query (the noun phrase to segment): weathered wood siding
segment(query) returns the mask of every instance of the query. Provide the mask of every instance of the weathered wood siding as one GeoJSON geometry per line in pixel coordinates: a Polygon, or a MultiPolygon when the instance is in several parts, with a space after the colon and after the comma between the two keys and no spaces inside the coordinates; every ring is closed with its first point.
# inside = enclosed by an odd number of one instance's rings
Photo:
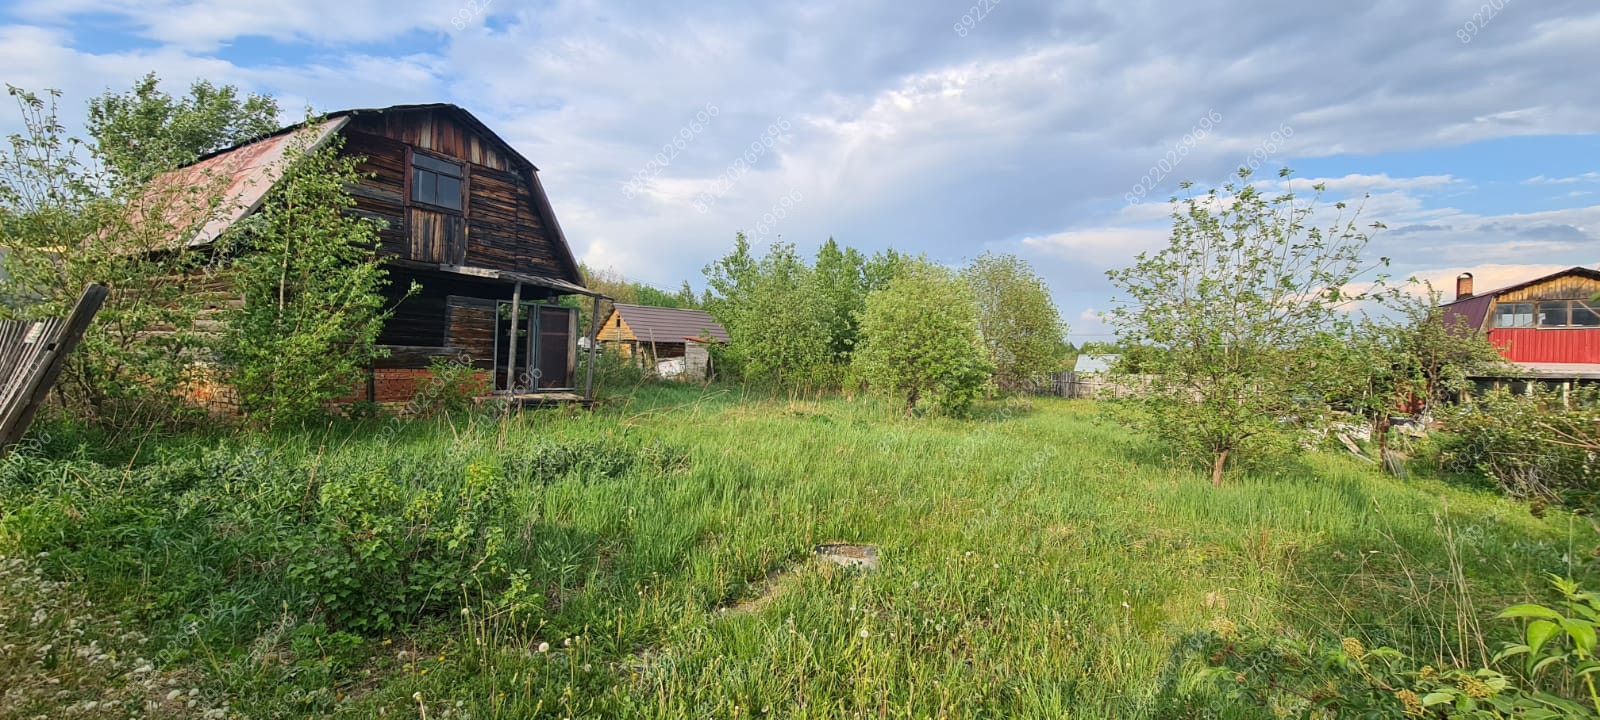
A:
{"type": "Polygon", "coordinates": [[[1536,302],[1541,300],[1590,299],[1600,293],[1600,281],[1581,276],[1570,275],[1555,278],[1523,288],[1501,294],[1496,297],[1496,302],[1536,302]]]}
{"type": "Polygon", "coordinates": [[[345,130],[347,152],[367,158],[360,169],[372,176],[352,189],[359,213],[383,221],[382,250],[391,255],[420,262],[464,265],[552,276],[578,281],[565,262],[566,254],[535,201],[531,168],[516,166],[507,150],[492,138],[459,121],[453,113],[441,110],[419,110],[357,115],[345,130]],[[467,197],[460,212],[411,204],[408,158],[421,150],[463,163],[467,197]]]}
{"type": "Polygon", "coordinates": [[[345,134],[345,152],[365,158],[359,170],[369,176],[360,184],[346,187],[356,202],[355,212],[382,222],[384,226],[380,233],[380,250],[388,255],[406,256],[408,244],[405,213],[407,185],[406,146],[395,140],[363,132],[347,130],[345,134]]]}
{"type": "Polygon", "coordinates": [[[380,114],[366,114],[355,116],[350,125],[350,129],[396,140],[404,144],[430,151],[496,170],[509,171],[513,169],[511,157],[495,140],[481,135],[468,125],[459,121],[454,113],[439,109],[421,109],[409,111],[393,111],[380,114]]]}
{"type": "Polygon", "coordinates": [[[494,365],[496,318],[496,303],[492,300],[452,295],[447,300],[448,322],[447,345],[453,349],[468,354],[474,367],[482,369],[492,369],[494,365]]]}
{"type": "Polygon", "coordinates": [[[470,195],[467,215],[468,231],[465,256],[469,265],[560,277],[567,275],[562,265],[561,251],[535,207],[531,188],[522,175],[472,166],[469,183],[470,195]]]}
{"type": "Polygon", "coordinates": [[[415,207],[410,207],[407,211],[409,229],[406,259],[428,262],[452,264],[465,264],[466,224],[461,215],[415,207]]]}

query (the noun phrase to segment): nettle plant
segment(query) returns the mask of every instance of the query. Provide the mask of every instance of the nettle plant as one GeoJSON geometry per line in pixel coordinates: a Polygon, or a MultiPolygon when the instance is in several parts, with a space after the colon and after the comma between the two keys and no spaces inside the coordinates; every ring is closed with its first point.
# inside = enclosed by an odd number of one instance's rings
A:
{"type": "Polygon", "coordinates": [[[1552,584],[1562,596],[1557,609],[1536,604],[1513,605],[1496,616],[1503,620],[1526,620],[1520,642],[1509,645],[1489,663],[1500,666],[1519,657],[1523,662],[1505,672],[1492,668],[1434,668],[1392,647],[1367,648],[1360,640],[1346,636],[1338,644],[1272,636],[1243,636],[1228,622],[1222,630],[1189,636],[1178,655],[1199,666],[1185,690],[1168,689],[1176,696],[1169,709],[1179,712],[1194,708],[1269,708],[1280,717],[1455,718],[1554,720],[1560,718],[1600,718],[1600,695],[1596,691],[1596,625],[1600,620],[1600,593],[1583,590],[1572,580],[1552,576],[1552,584]]]}

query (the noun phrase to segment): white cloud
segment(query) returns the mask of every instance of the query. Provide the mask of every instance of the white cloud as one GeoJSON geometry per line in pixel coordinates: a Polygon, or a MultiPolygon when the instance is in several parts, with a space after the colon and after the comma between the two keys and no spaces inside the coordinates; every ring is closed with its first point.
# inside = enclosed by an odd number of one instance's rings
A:
{"type": "Polygon", "coordinates": [[[1576,176],[1558,177],[1553,178],[1542,175],[1535,176],[1524,180],[1522,184],[1527,185],[1587,183],[1600,182],[1600,172],[1587,172],[1576,176]]]}
{"type": "Polygon", "coordinates": [[[0,26],[0,74],[16,85],[63,88],[67,109],[107,87],[125,87],[149,69],[180,86],[196,76],[277,94],[292,117],[306,101],[322,109],[449,100],[470,108],[539,166],[565,229],[581,258],[672,287],[728,247],[734,229],[751,229],[777,198],[796,190],[806,198],[776,231],[807,246],[831,235],[868,250],[893,245],[952,261],[987,248],[1032,253],[1067,311],[1105,302],[1104,271],[1166,238],[1166,199],[1183,179],[1220,178],[1261,147],[1270,165],[1341,153],[1374,158],[1365,172],[1293,181],[1296,188],[1325,180],[1330,198],[1370,195],[1364,213],[1395,228],[1378,236],[1374,248],[1414,268],[1591,256],[1600,217],[1593,208],[1485,215],[1437,198],[1490,180],[1447,166],[1412,175],[1383,171],[1382,154],[1518,136],[1588,133],[1600,108],[1600,86],[1550,80],[1600,61],[1600,11],[1588,0],[1552,0],[1508,9],[1470,45],[1451,35],[1468,9],[1370,0],[1342,6],[1274,5],[1226,11],[1187,5],[1078,4],[1009,0],[965,38],[937,8],[910,3],[705,4],[690,12],[635,0],[558,0],[534,4],[476,1],[490,11],[459,32],[450,24],[467,0],[350,0],[346,2],[198,3],[187,0],[24,0],[11,15],[31,25],[0,26]],[[768,154],[708,214],[696,213],[687,202],[780,116],[794,124],[791,141],[768,154]],[[621,186],[709,102],[722,112],[638,198],[624,198],[621,186]],[[1223,118],[1136,206],[1121,202],[1124,195],[1213,109],[1223,118]],[[101,28],[108,16],[129,29],[112,50],[97,50],[79,23],[90,17],[101,28]],[[1271,133],[1287,126],[1295,132],[1269,152],[1271,133]]]}

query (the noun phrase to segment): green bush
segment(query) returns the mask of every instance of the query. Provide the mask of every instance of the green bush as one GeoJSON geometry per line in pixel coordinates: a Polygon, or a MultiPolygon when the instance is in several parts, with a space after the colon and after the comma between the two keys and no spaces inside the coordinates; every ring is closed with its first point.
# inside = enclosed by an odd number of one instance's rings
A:
{"type": "Polygon", "coordinates": [[[286,581],[295,592],[324,610],[330,626],[368,633],[390,631],[432,611],[459,606],[460,598],[495,592],[505,586],[508,574],[502,551],[505,536],[503,475],[498,468],[476,462],[465,467],[457,481],[409,488],[386,467],[351,467],[322,482],[310,530],[287,537],[274,554],[287,559],[286,581]]]}
{"type": "Polygon", "coordinates": [[[1565,403],[1557,393],[1539,390],[1532,395],[1516,395],[1503,391],[1492,392],[1473,403],[1452,409],[1445,418],[1449,432],[1439,438],[1437,451],[1441,470],[1458,473],[1477,473],[1499,484],[1510,495],[1564,503],[1572,507],[1594,507],[1600,500],[1600,389],[1591,388],[1572,394],[1565,403]]]}
{"type": "Polygon", "coordinates": [[[418,417],[430,417],[446,414],[463,412],[472,408],[476,398],[490,394],[491,389],[488,382],[478,376],[475,368],[469,363],[454,359],[434,358],[430,361],[428,381],[418,388],[406,406],[407,413],[418,417]]]}
{"type": "Polygon", "coordinates": [[[907,261],[887,287],[869,295],[860,325],[862,341],[853,356],[854,369],[873,391],[904,400],[908,414],[922,406],[953,415],[963,415],[983,394],[993,374],[978,332],[976,308],[969,287],[950,271],[925,261],[907,261]]]}

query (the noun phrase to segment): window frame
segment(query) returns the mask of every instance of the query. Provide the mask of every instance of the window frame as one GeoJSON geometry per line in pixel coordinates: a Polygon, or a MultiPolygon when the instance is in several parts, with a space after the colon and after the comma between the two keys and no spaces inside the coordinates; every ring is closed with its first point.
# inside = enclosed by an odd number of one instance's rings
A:
{"type": "Polygon", "coordinates": [[[1494,317],[1494,329],[1531,329],[1539,327],[1538,322],[1538,316],[1537,303],[1529,302],[1505,302],[1507,303],[1496,303],[1494,317]],[[1528,318],[1527,324],[1519,324],[1507,325],[1501,324],[1501,319],[1504,314],[1503,309],[1523,307],[1529,308],[1527,313],[1519,313],[1514,311],[1509,314],[1513,317],[1524,316],[1528,318]]]}
{"type": "Polygon", "coordinates": [[[464,215],[468,204],[469,182],[468,166],[465,162],[412,149],[407,155],[407,205],[453,214],[464,215]],[[440,197],[437,191],[437,178],[442,176],[454,178],[459,183],[458,206],[454,207],[416,198],[419,191],[419,172],[425,172],[435,176],[435,185],[434,198],[440,197]],[[441,166],[455,166],[460,174],[452,175],[441,166]],[[417,159],[422,159],[423,163],[418,163],[417,159]]]}
{"type": "Polygon", "coordinates": [[[1584,299],[1554,299],[1533,301],[1496,303],[1493,321],[1493,329],[1514,329],[1587,330],[1600,329],[1600,320],[1593,324],[1577,324],[1572,321],[1576,312],[1587,312],[1590,316],[1600,319],[1600,303],[1594,303],[1584,299]],[[1502,309],[1530,308],[1532,314],[1511,312],[1512,317],[1529,317],[1529,324],[1521,325],[1501,325],[1502,309]],[[1552,307],[1561,306],[1563,322],[1559,324],[1544,322],[1546,306],[1552,307]]]}
{"type": "Polygon", "coordinates": [[[1568,316],[1569,328],[1580,329],[1593,329],[1600,328],[1600,302],[1593,302],[1586,300],[1578,299],[1570,301],[1568,316]],[[1588,325],[1579,325],[1571,322],[1573,317],[1580,309],[1596,319],[1596,324],[1588,325]]]}

